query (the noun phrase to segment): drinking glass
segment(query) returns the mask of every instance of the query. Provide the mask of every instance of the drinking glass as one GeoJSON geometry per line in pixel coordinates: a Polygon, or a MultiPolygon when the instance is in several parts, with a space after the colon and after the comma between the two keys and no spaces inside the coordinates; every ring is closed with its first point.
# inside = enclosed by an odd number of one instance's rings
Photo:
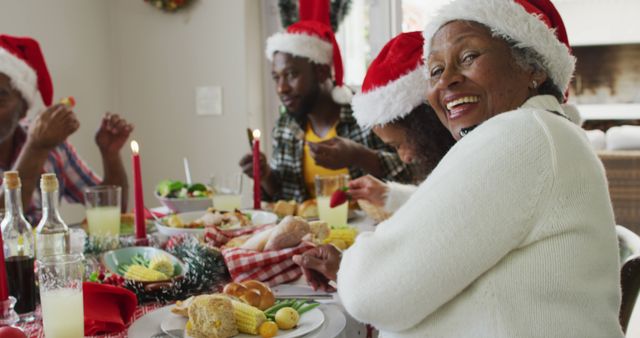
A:
{"type": "Polygon", "coordinates": [[[242,186],[243,176],[241,173],[233,173],[235,174],[219,175],[214,175],[211,179],[211,185],[213,189],[213,207],[222,211],[232,211],[236,209],[240,209],[241,207],[242,186]]]}
{"type": "Polygon", "coordinates": [[[319,216],[320,220],[325,221],[332,228],[343,227],[347,225],[348,213],[348,203],[344,203],[331,209],[330,204],[331,195],[336,191],[342,189],[348,185],[349,179],[349,175],[343,174],[342,175],[328,176],[322,176],[316,175],[315,180],[316,196],[319,216]]]}
{"type": "Polygon", "coordinates": [[[84,195],[89,234],[91,237],[101,237],[118,238],[120,231],[121,195],[121,187],[117,186],[94,186],[85,189],[84,195]]]}
{"type": "Polygon", "coordinates": [[[44,333],[47,338],[79,338],[84,336],[84,320],[82,283],[84,272],[83,256],[78,254],[46,256],[37,260],[36,264],[38,272],[41,306],[44,333]]]}

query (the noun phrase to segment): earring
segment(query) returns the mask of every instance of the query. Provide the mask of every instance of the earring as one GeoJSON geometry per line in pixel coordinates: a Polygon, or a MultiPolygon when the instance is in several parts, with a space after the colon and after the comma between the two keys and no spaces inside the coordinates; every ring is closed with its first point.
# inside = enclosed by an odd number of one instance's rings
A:
{"type": "Polygon", "coordinates": [[[536,89],[538,85],[537,81],[535,80],[533,80],[532,83],[532,89],[536,89]]]}

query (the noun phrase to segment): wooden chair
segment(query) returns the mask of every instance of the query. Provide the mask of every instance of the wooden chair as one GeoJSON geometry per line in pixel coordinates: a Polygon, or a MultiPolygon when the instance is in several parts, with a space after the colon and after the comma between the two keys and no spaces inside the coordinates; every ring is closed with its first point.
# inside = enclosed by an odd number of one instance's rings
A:
{"type": "Polygon", "coordinates": [[[621,278],[622,300],[619,315],[619,319],[623,332],[626,332],[640,289],[640,237],[629,230],[621,226],[616,226],[616,230],[619,242],[621,263],[621,278]]]}
{"type": "Polygon", "coordinates": [[[634,232],[640,235],[640,151],[601,151],[597,153],[603,163],[608,181],[610,194],[614,211],[616,223],[621,225],[634,232]]]}

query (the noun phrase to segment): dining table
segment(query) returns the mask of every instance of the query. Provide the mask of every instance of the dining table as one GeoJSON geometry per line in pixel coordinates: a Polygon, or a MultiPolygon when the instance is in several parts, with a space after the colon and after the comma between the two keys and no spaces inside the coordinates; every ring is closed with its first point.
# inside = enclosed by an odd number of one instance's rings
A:
{"type": "MultiPolygon", "coordinates": [[[[321,325],[312,331],[301,335],[294,335],[295,337],[314,338],[374,338],[378,336],[376,330],[369,326],[359,322],[349,315],[342,304],[337,293],[327,293],[311,290],[303,276],[297,280],[289,283],[278,285],[272,288],[276,297],[313,299],[322,304],[317,308],[321,311],[324,318],[321,325]]],[[[160,326],[170,313],[171,304],[147,303],[138,306],[135,311],[127,329],[115,334],[100,335],[93,337],[108,338],[167,338],[176,337],[165,333],[160,326]]],[[[349,225],[358,229],[359,232],[374,231],[376,222],[361,211],[357,211],[354,216],[349,218],[349,225]]],[[[38,306],[35,321],[28,323],[21,323],[17,324],[26,334],[30,338],[45,338],[43,331],[40,310],[38,306]]],[[[164,207],[157,207],[150,210],[157,213],[168,213],[169,210],[164,207]]],[[[160,242],[167,239],[156,233],[160,242]]],[[[82,236],[76,236],[77,240],[81,240],[82,236]]]]}

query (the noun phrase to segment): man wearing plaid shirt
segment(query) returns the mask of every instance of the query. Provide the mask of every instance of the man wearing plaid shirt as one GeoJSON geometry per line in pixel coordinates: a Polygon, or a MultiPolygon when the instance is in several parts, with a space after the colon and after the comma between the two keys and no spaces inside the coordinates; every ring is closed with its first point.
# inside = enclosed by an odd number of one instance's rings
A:
{"type": "MultiPolygon", "coordinates": [[[[267,40],[267,56],[272,62],[272,75],[279,97],[286,110],[280,117],[273,131],[273,155],[269,166],[261,153],[261,183],[265,200],[295,200],[299,202],[314,197],[313,178],[314,174],[329,175],[347,173],[353,178],[369,174],[385,180],[413,184],[414,176],[411,167],[403,164],[398,155],[369,130],[362,130],[357,124],[350,107],[350,91],[342,82],[342,64],[333,33],[328,25],[312,21],[301,21],[288,27],[287,32],[275,34],[267,40]]],[[[240,164],[246,174],[252,177],[252,159],[250,154],[241,159],[240,164]]]]}
{"type": "MultiPolygon", "coordinates": [[[[6,170],[17,170],[22,180],[22,202],[25,208],[25,213],[32,223],[37,221],[40,213],[41,197],[37,188],[41,174],[47,172],[56,174],[60,184],[60,196],[71,202],[82,203],[84,199],[83,192],[86,187],[98,184],[122,186],[122,207],[126,208],[127,179],[120,152],[134,127],[115,114],[106,113],[95,136],[95,141],[101,153],[105,177],[101,179],[94,174],[77,155],[74,148],[65,140],[80,127],[71,105],[58,103],[52,105],[53,85],[43,55],[37,42],[31,38],[0,35],[0,176],[6,170]],[[19,123],[29,114],[35,115],[30,124],[19,123]]],[[[4,192],[0,192],[0,210],[4,207],[4,192]]]]}

